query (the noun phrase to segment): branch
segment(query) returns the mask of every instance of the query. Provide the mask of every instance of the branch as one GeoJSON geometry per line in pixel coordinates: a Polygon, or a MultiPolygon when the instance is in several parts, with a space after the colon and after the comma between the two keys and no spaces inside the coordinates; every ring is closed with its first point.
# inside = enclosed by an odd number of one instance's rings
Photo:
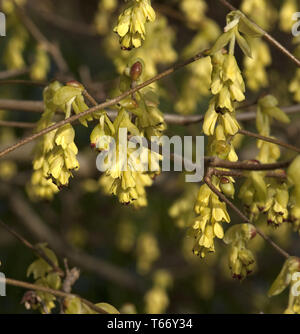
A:
{"type": "MultiPolygon", "coordinates": [[[[204,179],[204,181],[211,190],[218,196],[220,200],[224,202],[234,211],[242,218],[245,223],[252,224],[249,218],[242,213],[226,196],[215,187],[211,181],[211,176],[213,173],[213,169],[209,168],[206,175],[204,179]]],[[[288,259],[290,256],[289,254],[274,242],[271,238],[264,234],[261,230],[256,227],[255,227],[258,234],[283,256],[288,259]]]]}
{"type": "MultiPolygon", "coordinates": [[[[32,101],[20,100],[0,99],[0,109],[13,110],[18,110],[22,111],[31,112],[42,113],[44,110],[44,105],[43,101],[32,101]]],[[[164,114],[164,119],[168,124],[179,125],[185,126],[202,122],[204,119],[204,115],[188,115],[168,114],[164,114]]],[[[242,121],[248,121],[256,119],[256,111],[248,111],[250,112],[238,113],[236,116],[237,120],[242,121]]],[[[286,114],[295,114],[300,112],[300,103],[295,105],[281,108],[286,114]]],[[[107,111],[108,116],[113,119],[116,117],[117,112],[113,111],[107,111]]],[[[243,109],[243,106],[240,108],[243,109]]]]}
{"type": "MultiPolygon", "coordinates": [[[[268,33],[253,21],[248,18],[251,22],[261,33],[264,38],[275,47],[279,50],[285,55],[299,67],[300,67],[300,60],[297,58],[281,44],[274,38],[268,33]]],[[[236,11],[238,9],[233,6],[226,0],[219,0],[221,3],[232,11],[236,11]]]]}
{"type": "Polygon", "coordinates": [[[300,148],[297,147],[283,142],[277,139],[276,139],[269,137],[268,137],[255,133],[245,130],[241,129],[240,128],[239,133],[243,135],[252,137],[268,142],[281,146],[290,150],[296,151],[296,152],[300,153],[300,148]]]}
{"type": "Polygon", "coordinates": [[[0,221],[0,225],[22,243],[31,250],[46,261],[60,276],[64,276],[64,272],[49,258],[42,248],[33,245],[27,240],[18,233],[11,228],[1,220],[0,221]]]}
{"type": "Polygon", "coordinates": [[[6,121],[0,120],[0,126],[8,127],[21,128],[32,128],[36,127],[36,123],[30,122],[24,122],[6,121]]]}
{"type": "Polygon", "coordinates": [[[27,68],[23,68],[25,69],[16,69],[8,70],[0,72],[0,80],[4,80],[23,75],[29,73],[29,69],[27,68]]]}
{"type": "Polygon", "coordinates": [[[10,79],[8,80],[0,80],[0,85],[18,85],[18,84],[22,85],[35,86],[44,87],[48,85],[50,83],[46,82],[30,80],[14,79],[10,79]]]}
{"type": "Polygon", "coordinates": [[[76,294],[72,294],[49,288],[35,284],[33,284],[13,279],[9,278],[4,278],[0,277],[0,283],[2,283],[14,286],[19,287],[30,290],[34,290],[41,291],[47,293],[52,294],[59,297],[66,298],[73,298],[75,297],[80,299],[80,301],[96,312],[102,314],[107,314],[107,312],[101,308],[95,305],[91,302],[83,298],[76,294]]]}
{"type": "Polygon", "coordinates": [[[39,132],[27,137],[15,144],[5,149],[0,152],[0,158],[20,147],[60,127],[66,124],[74,122],[80,118],[93,113],[99,110],[103,110],[104,109],[115,105],[123,99],[131,95],[145,87],[159,80],[192,63],[202,58],[204,53],[200,52],[200,53],[183,62],[173,66],[163,72],[127,91],[123,93],[117,97],[97,105],[85,111],[78,114],[72,116],[66,119],[56,123],[46,128],[39,132]]]}
{"type": "MultiPolygon", "coordinates": [[[[213,169],[212,175],[220,176],[224,176],[237,177],[248,177],[248,175],[243,172],[234,170],[234,171],[223,170],[217,169],[213,169]]],[[[286,174],[284,170],[282,170],[279,172],[271,171],[266,173],[265,177],[272,177],[280,179],[285,179],[287,178],[286,174]]]]}
{"type": "Polygon", "coordinates": [[[205,159],[205,163],[206,163],[208,167],[216,167],[237,170],[243,170],[262,171],[273,170],[285,168],[289,166],[292,161],[292,160],[268,164],[262,164],[256,161],[247,160],[245,161],[240,161],[232,162],[227,160],[223,160],[217,157],[206,157],[205,159]]]}

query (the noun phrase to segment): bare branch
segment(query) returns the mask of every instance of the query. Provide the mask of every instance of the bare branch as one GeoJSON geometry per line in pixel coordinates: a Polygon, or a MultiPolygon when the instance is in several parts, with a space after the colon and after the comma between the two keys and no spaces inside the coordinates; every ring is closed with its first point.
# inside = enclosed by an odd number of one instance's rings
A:
{"type": "Polygon", "coordinates": [[[239,131],[240,134],[247,136],[256,138],[261,140],[264,141],[279,145],[290,150],[300,153],[300,148],[297,147],[283,142],[279,140],[274,138],[268,137],[255,133],[245,130],[241,129],[239,131]]]}
{"type": "Polygon", "coordinates": [[[95,112],[115,105],[123,99],[131,95],[145,87],[159,80],[192,63],[202,58],[204,54],[201,52],[196,55],[183,62],[173,66],[163,72],[127,91],[123,93],[117,97],[102,103],[87,110],[78,114],[72,116],[66,119],[56,123],[46,128],[39,132],[27,137],[15,144],[0,152],[0,157],[1,157],[30,142],[66,124],[71,123],[77,120],[82,117],[86,116],[95,112]]]}
{"type": "Polygon", "coordinates": [[[35,246],[33,245],[27,240],[18,233],[15,231],[1,220],[0,221],[0,225],[7,231],[11,234],[27,247],[35,253],[40,257],[44,259],[60,276],[64,276],[64,272],[50,259],[41,247],[35,246]]]}
{"type": "Polygon", "coordinates": [[[29,73],[29,69],[27,68],[23,68],[25,69],[18,69],[8,70],[0,72],[0,80],[4,80],[9,79],[15,77],[16,77],[29,73]]]}
{"type": "Polygon", "coordinates": [[[96,312],[102,314],[107,314],[107,312],[101,308],[95,305],[91,302],[83,298],[76,294],[71,294],[57,290],[56,290],[42,286],[21,281],[9,278],[4,278],[0,277],[0,282],[8,284],[14,286],[19,287],[30,290],[35,290],[44,292],[55,295],[56,296],[64,298],[72,298],[76,297],[80,299],[82,303],[83,303],[96,312]]]}

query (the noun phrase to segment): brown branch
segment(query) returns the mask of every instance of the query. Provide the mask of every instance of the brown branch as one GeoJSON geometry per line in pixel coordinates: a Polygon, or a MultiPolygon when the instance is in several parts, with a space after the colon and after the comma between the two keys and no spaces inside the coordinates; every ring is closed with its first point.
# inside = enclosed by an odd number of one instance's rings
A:
{"type": "Polygon", "coordinates": [[[23,128],[34,128],[36,125],[36,123],[26,122],[22,122],[8,121],[4,121],[0,120],[0,126],[6,127],[23,128]]]}
{"type": "Polygon", "coordinates": [[[12,85],[19,84],[24,85],[35,86],[44,87],[48,85],[48,82],[37,81],[31,80],[30,80],[12,79],[8,80],[0,80],[0,85],[12,85]]]}
{"type": "Polygon", "coordinates": [[[28,112],[42,113],[44,110],[44,105],[43,101],[29,101],[19,100],[4,99],[0,99],[0,109],[11,110],[18,110],[28,112]]]}
{"type": "MultiPolygon", "coordinates": [[[[249,218],[234,205],[226,196],[215,187],[211,181],[211,176],[213,173],[213,169],[209,168],[206,175],[204,179],[204,181],[211,190],[218,196],[220,200],[224,202],[234,211],[240,216],[245,223],[252,224],[252,223],[249,218]]],[[[283,256],[288,259],[290,256],[289,254],[274,242],[271,238],[264,234],[261,230],[256,227],[256,230],[258,234],[283,256]]]]}
{"type": "MultiPolygon", "coordinates": [[[[226,170],[214,169],[212,173],[214,175],[219,176],[238,177],[236,178],[248,177],[248,175],[243,172],[234,170],[235,171],[230,170],[226,170]]],[[[265,176],[268,177],[272,178],[285,179],[287,178],[286,174],[283,169],[282,172],[277,172],[273,171],[267,172],[265,176]]]]}
{"type": "Polygon", "coordinates": [[[15,77],[16,77],[29,73],[29,69],[27,68],[23,68],[25,69],[16,69],[8,70],[0,72],[0,80],[4,80],[9,79],[15,77]]]}
{"type": "Polygon", "coordinates": [[[247,160],[245,161],[240,161],[232,162],[227,160],[223,160],[217,157],[206,157],[205,159],[205,163],[206,163],[208,167],[216,167],[237,170],[243,170],[262,171],[273,170],[285,168],[289,166],[292,161],[292,160],[268,164],[262,164],[256,161],[247,160]]]}
{"type": "Polygon", "coordinates": [[[264,141],[272,143],[294,151],[300,153],[300,148],[297,147],[283,142],[279,140],[274,138],[268,137],[255,133],[245,130],[241,129],[239,131],[240,134],[247,136],[253,137],[261,140],[264,141]]]}
{"type": "Polygon", "coordinates": [[[40,257],[44,259],[60,276],[64,276],[64,272],[49,258],[42,248],[33,245],[27,240],[18,233],[15,231],[1,220],[0,221],[0,225],[7,231],[11,234],[23,244],[35,253],[40,257]]]}
{"type": "MultiPolygon", "coordinates": [[[[31,112],[29,111],[41,113],[44,111],[44,105],[43,101],[32,101],[20,100],[0,99],[0,109],[13,110],[17,110],[31,112]]],[[[189,125],[199,123],[204,120],[204,115],[188,115],[168,114],[164,114],[164,119],[168,124],[181,125],[189,125]]],[[[256,119],[256,111],[248,111],[250,112],[238,113],[236,116],[237,120],[242,121],[248,121],[256,119]]],[[[286,107],[282,107],[281,110],[290,115],[300,112],[300,103],[295,105],[286,107]]],[[[108,111],[108,116],[112,118],[116,117],[116,111],[108,111]]],[[[242,110],[245,107],[241,106],[242,110]]]]}
{"type": "Polygon", "coordinates": [[[78,114],[72,116],[66,119],[56,123],[46,128],[39,132],[27,137],[23,139],[17,143],[5,149],[0,152],[0,158],[20,147],[60,127],[66,124],[74,122],[80,118],[93,113],[99,110],[102,110],[111,106],[115,105],[123,99],[131,95],[145,87],[159,80],[192,63],[198,60],[203,57],[203,52],[198,53],[198,54],[183,62],[173,66],[163,72],[127,91],[123,93],[117,97],[97,105],[85,111],[78,114]]]}
{"type": "MultiPolygon", "coordinates": [[[[264,38],[275,47],[279,50],[285,55],[299,67],[300,67],[300,60],[297,58],[288,50],[274,38],[268,33],[258,25],[254,22],[248,18],[251,22],[261,33],[264,38]]],[[[219,0],[221,3],[232,11],[234,11],[238,9],[236,8],[230,4],[227,0],[219,0]]]]}
{"type": "Polygon", "coordinates": [[[24,288],[24,289],[40,291],[64,298],[73,298],[75,297],[80,299],[80,301],[96,312],[102,314],[107,314],[107,312],[101,308],[95,305],[91,302],[80,296],[76,294],[72,294],[49,288],[35,284],[33,284],[13,279],[9,278],[4,278],[0,277],[0,282],[3,283],[14,286],[24,288]]]}

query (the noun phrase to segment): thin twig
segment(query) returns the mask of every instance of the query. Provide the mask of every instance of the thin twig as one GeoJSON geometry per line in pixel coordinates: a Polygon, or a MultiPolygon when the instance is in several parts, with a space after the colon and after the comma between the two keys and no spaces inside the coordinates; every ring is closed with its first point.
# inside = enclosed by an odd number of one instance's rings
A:
{"type": "MultiPolygon", "coordinates": [[[[252,224],[249,218],[234,205],[226,196],[215,187],[211,181],[211,176],[213,173],[213,169],[209,168],[206,175],[204,179],[204,181],[211,190],[218,196],[220,200],[224,202],[234,211],[240,216],[245,223],[252,224]]],[[[280,254],[286,258],[289,258],[290,256],[286,251],[279,246],[269,237],[263,233],[260,229],[256,227],[256,230],[259,235],[266,241],[273,246],[273,248],[277,250],[280,254]]]]}
{"type": "MultiPolygon", "coordinates": [[[[248,177],[248,175],[243,172],[234,170],[226,170],[214,169],[213,171],[213,175],[222,176],[238,177],[248,177]]],[[[277,172],[273,171],[267,172],[265,176],[268,177],[272,178],[285,179],[287,178],[286,174],[283,169],[282,172],[277,172]]]]}
{"type": "Polygon", "coordinates": [[[29,69],[28,68],[25,68],[21,69],[16,69],[8,70],[0,72],[0,80],[4,80],[16,77],[29,73],[29,69]]]}
{"type": "Polygon", "coordinates": [[[50,259],[41,247],[35,246],[32,244],[18,233],[15,231],[1,220],[0,221],[0,225],[7,231],[11,234],[23,244],[35,253],[40,257],[44,259],[60,276],[64,276],[64,272],[50,259]]]}
{"type": "Polygon", "coordinates": [[[56,296],[64,298],[73,298],[75,297],[81,299],[79,300],[93,310],[101,314],[107,314],[107,312],[101,308],[95,305],[91,302],[85,299],[76,294],[71,294],[49,288],[35,284],[33,284],[13,279],[9,278],[4,278],[0,277],[0,282],[3,283],[14,286],[19,287],[30,290],[35,290],[44,292],[55,295],[56,296]]]}
{"type": "MultiPolygon", "coordinates": [[[[300,67],[300,60],[297,58],[288,50],[274,38],[268,33],[258,25],[254,22],[248,18],[251,22],[261,33],[263,37],[275,47],[281,51],[284,54],[291,60],[299,67],[300,67]]],[[[220,2],[232,11],[238,10],[226,0],[219,0],[220,2]]]]}
{"type": "MultiPolygon", "coordinates": [[[[43,101],[14,100],[8,99],[0,99],[0,109],[13,110],[42,113],[44,110],[44,105],[43,101]]],[[[204,115],[188,115],[168,114],[164,114],[164,120],[169,124],[180,125],[184,126],[199,123],[204,120],[204,115]]],[[[249,112],[239,113],[236,115],[237,121],[248,121],[256,119],[256,111],[247,111],[249,112]]],[[[289,115],[299,113],[300,111],[300,104],[296,104],[294,105],[285,107],[281,107],[282,111],[289,115]]],[[[115,119],[117,112],[113,111],[107,111],[108,117],[115,119]]],[[[241,106],[242,110],[245,107],[241,106]]]]}
{"type": "Polygon", "coordinates": [[[261,140],[264,141],[272,143],[294,151],[300,153],[300,148],[297,147],[283,142],[279,140],[274,138],[268,137],[255,133],[242,129],[240,129],[239,132],[241,134],[247,136],[253,137],[261,140]]]}
{"type": "Polygon", "coordinates": [[[0,80],[0,85],[19,85],[17,84],[24,85],[35,86],[44,87],[48,85],[49,84],[48,82],[38,81],[30,80],[14,79],[11,79],[7,80],[0,80]]]}
{"type": "Polygon", "coordinates": [[[216,167],[237,170],[242,170],[263,171],[280,169],[288,167],[292,161],[292,160],[285,161],[268,164],[262,164],[256,161],[247,160],[245,161],[240,161],[232,162],[227,160],[223,160],[217,157],[206,157],[205,160],[206,165],[210,167],[216,167]]]}
{"type": "Polygon", "coordinates": [[[183,62],[173,66],[159,74],[139,85],[125,92],[117,97],[97,105],[85,111],[78,114],[72,116],[66,119],[56,123],[46,128],[41,131],[36,133],[21,140],[17,143],[5,149],[0,152],[0,158],[20,147],[60,127],[66,124],[71,123],[77,120],[82,117],[86,116],[95,112],[115,105],[123,99],[131,95],[145,87],[159,80],[192,63],[202,58],[204,53],[200,52],[198,54],[183,62]]]}
{"type": "Polygon", "coordinates": [[[0,126],[6,127],[23,128],[34,128],[36,125],[36,123],[30,122],[24,122],[6,121],[0,120],[0,126]]]}

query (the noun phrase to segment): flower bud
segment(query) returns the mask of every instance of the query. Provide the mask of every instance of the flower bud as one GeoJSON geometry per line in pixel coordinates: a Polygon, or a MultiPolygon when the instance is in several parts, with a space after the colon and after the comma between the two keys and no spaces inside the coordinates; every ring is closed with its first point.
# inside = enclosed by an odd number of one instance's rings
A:
{"type": "Polygon", "coordinates": [[[141,75],[143,70],[143,66],[142,66],[141,62],[138,61],[134,64],[133,64],[130,70],[130,76],[133,81],[134,81],[138,80],[141,75]]]}

